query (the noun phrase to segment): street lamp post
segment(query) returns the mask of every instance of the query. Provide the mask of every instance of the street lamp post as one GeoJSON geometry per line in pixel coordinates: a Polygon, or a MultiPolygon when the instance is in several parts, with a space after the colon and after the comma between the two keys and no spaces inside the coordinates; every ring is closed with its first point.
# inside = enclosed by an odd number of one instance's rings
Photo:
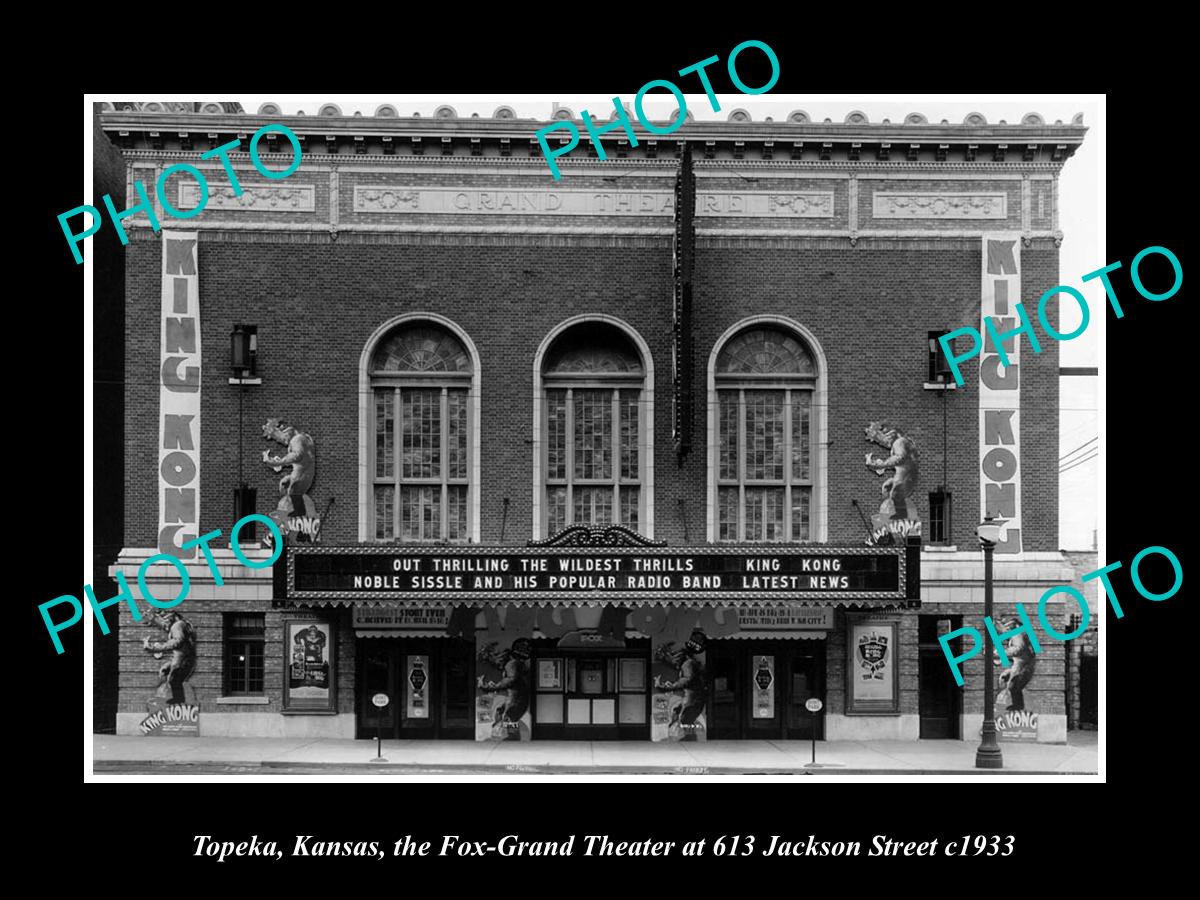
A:
{"type": "MultiPolygon", "coordinates": [[[[993,642],[990,629],[985,629],[984,668],[984,717],[980,743],[976,753],[975,768],[998,769],[1003,767],[1003,755],[997,740],[994,703],[994,681],[992,675],[993,642]]],[[[989,621],[993,614],[993,553],[1000,536],[1000,526],[989,516],[976,528],[984,556],[984,615],[989,621]]]]}

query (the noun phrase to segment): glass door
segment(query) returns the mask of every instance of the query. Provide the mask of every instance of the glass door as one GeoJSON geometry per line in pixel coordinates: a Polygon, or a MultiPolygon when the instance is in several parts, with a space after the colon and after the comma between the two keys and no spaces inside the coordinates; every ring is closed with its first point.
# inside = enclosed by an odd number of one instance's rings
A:
{"type": "Polygon", "coordinates": [[[711,642],[708,646],[708,668],[712,690],[709,695],[708,712],[708,740],[731,740],[741,737],[738,719],[738,656],[723,648],[717,649],[711,642]]]}
{"type": "Polygon", "coordinates": [[[442,651],[440,690],[440,738],[474,739],[474,707],[476,694],[474,672],[474,642],[460,639],[442,640],[439,647],[442,651]]]}
{"type": "Polygon", "coordinates": [[[402,699],[401,714],[401,737],[408,739],[430,739],[436,736],[435,705],[435,680],[433,673],[431,648],[424,642],[403,641],[402,668],[399,688],[402,699]]]}
{"type": "Polygon", "coordinates": [[[824,739],[824,708],[818,713],[809,712],[805,705],[807,700],[814,697],[825,702],[824,665],[824,641],[800,641],[804,645],[812,645],[789,651],[787,658],[788,694],[785,739],[813,739],[824,739]]]}
{"type": "Polygon", "coordinates": [[[648,689],[649,673],[648,659],[644,656],[618,656],[617,661],[618,720],[619,737],[624,740],[644,740],[649,738],[649,718],[648,714],[650,701],[648,689]]]}
{"type": "Polygon", "coordinates": [[[362,738],[375,738],[377,728],[384,739],[397,737],[397,721],[396,710],[399,699],[396,690],[397,667],[395,642],[389,640],[369,639],[360,642],[360,688],[358,692],[358,708],[357,737],[362,738]],[[383,709],[374,706],[373,697],[378,693],[388,694],[389,702],[383,709]]]}
{"type": "Polygon", "coordinates": [[[711,689],[708,720],[708,736],[710,740],[739,739],[741,734],[738,699],[741,691],[740,664],[742,656],[734,647],[721,646],[712,641],[707,647],[707,659],[711,676],[711,689]]]}
{"type": "Polygon", "coordinates": [[[762,740],[781,737],[783,713],[781,679],[786,687],[786,656],[778,650],[775,644],[761,644],[755,642],[743,659],[740,669],[748,676],[743,691],[748,710],[746,715],[747,727],[743,737],[762,740]]]}

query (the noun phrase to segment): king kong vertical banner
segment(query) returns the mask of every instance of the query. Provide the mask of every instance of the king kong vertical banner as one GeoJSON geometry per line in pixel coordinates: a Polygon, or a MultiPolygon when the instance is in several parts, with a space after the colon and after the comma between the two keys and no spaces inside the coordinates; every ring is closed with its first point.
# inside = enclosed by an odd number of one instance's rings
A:
{"type": "Polygon", "coordinates": [[[159,499],[158,550],[182,559],[193,559],[197,548],[182,549],[199,534],[201,363],[197,253],[197,232],[163,231],[162,243],[160,409],[159,436],[159,499]]]}
{"type": "Polygon", "coordinates": [[[1020,301],[1020,235],[1013,233],[993,233],[983,235],[981,334],[985,335],[985,344],[980,357],[979,403],[980,407],[980,486],[982,515],[1000,520],[1003,538],[995,547],[995,554],[1020,557],[1022,553],[1021,523],[1020,419],[1020,367],[1018,337],[1006,339],[1002,345],[1010,364],[1004,366],[986,326],[993,316],[997,332],[1011,331],[1016,325],[1014,306],[1020,301]]]}

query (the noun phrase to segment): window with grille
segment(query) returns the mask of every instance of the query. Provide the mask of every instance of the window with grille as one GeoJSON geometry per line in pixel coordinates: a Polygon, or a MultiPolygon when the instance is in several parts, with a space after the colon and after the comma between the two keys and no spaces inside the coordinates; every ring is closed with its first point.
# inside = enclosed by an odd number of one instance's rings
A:
{"type": "Polygon", "coordinates": [[[620,524],[639,531],[644,523],[643,395],[644,369],[637,349],[621,330],[603,323],[588,323],[565,331],[550,348],[543,367],[544,457],[542,464],[546,535],[552,534],[572,524],[620,524]]]}
{"type": "Polygon", "coordinates": [[[264,694],[264,666],[265,616],[261,614],[250,614],[239,613],[224,615],[225,662],[225,695],[230,696],[259,695],[264,694]]]}
{"type": "Polygon", "coordinates": [[[715,371],[717,439],[716,463],[717,539],[721,541],[809,541],[813,536],[814,446],[815,423],[813,401],[817,373],[813,356],[799,338],[781,329],[754,327],[734,335],[719,352],[715,371]]]}
{"type": "Polygon", "coordinates": [[[474,367],[463,343],[447,330],[431,323],[403,326],[382,340],[371,361],[374,427],[372,504],[375,540],[410,542],[467,541],[470,535],[471,447],[471,381],[474,367]]]}

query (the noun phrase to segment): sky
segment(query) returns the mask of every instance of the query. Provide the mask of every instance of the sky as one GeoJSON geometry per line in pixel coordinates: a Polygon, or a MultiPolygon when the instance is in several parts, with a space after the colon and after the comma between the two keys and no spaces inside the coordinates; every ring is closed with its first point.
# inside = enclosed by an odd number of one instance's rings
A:
{"type": "MultiPolygon", "coordinates": [[[[1047,123],[1070,122],[1078,112],[1089,130],[1078,152],[1066,162],[1059,179],[1059,228],[1065,233],[1060,253],[1059,283],[1080,289],[1089,302],[1090,324],[1079,338],[1059,345],[1061,367],[1098,367],[1106,323],[1106,298],[1098,280],[1083,284],[1081,276],[1110,262],[1104,254],[1104,107],[1102,95],[827,95],[765,94],[757,96],[717,93],[720,112],[713,112],[704,94],[685,94],[688,108],[698,120],[725,120],[732,109],[745,109],[756,122],[769,117],[782,122],[792,110],[804,109],[814,121],[842,122],[852,109],[865,113],[871,122],[902,122],[907,113],[920,112],[933,124],[945,120],[958,125],[971,112],[983,113],[989,123],[1019,123],[1026,112],[1038,112],[1047,123]]],[[[1101,393],[1097,377],[1064,376],[1060,380],[1060,456],[1064,470],[1060,477],[1060,549],[1091,550],[1098,523],[1098,491],[1101,481],[1098,403],[1101,393]]],[[[586,108],[597,120],[606,120],[612,109],[612,94],[567,94],[555,95],[489,94],[466,95],[390,94],[328,95],[244,94],[217,99],[240,102],[247,113],[255,113],[264,102],[278,103],[285,115],[316,115],[322,104],[336,103],[344,115],[371,116],[380,104],[393,104],[401,115],[432,116],[437,107],[448,104],[461,116],[490,117],[498,106],[511,106],[519,118],[549,119],[557,106],[566,106],[577,115],[586,108]]],[[[676,107],[673,97],[662,90],[646,96],[645,112],[655,119],[674,118],[676,107]]],[[[1067,334],[1079,324],[1081,312],[1069,301],[1060,308],[1060,330],[1067,334]]],[[[1025,298],[1027,307],[1036,308],[1036,299],[1025,298]]],[[[620,97],[632,104],[633,95],[620,97]]],[[[154,97],[159,100],[192,98],[154,97]]]]}

